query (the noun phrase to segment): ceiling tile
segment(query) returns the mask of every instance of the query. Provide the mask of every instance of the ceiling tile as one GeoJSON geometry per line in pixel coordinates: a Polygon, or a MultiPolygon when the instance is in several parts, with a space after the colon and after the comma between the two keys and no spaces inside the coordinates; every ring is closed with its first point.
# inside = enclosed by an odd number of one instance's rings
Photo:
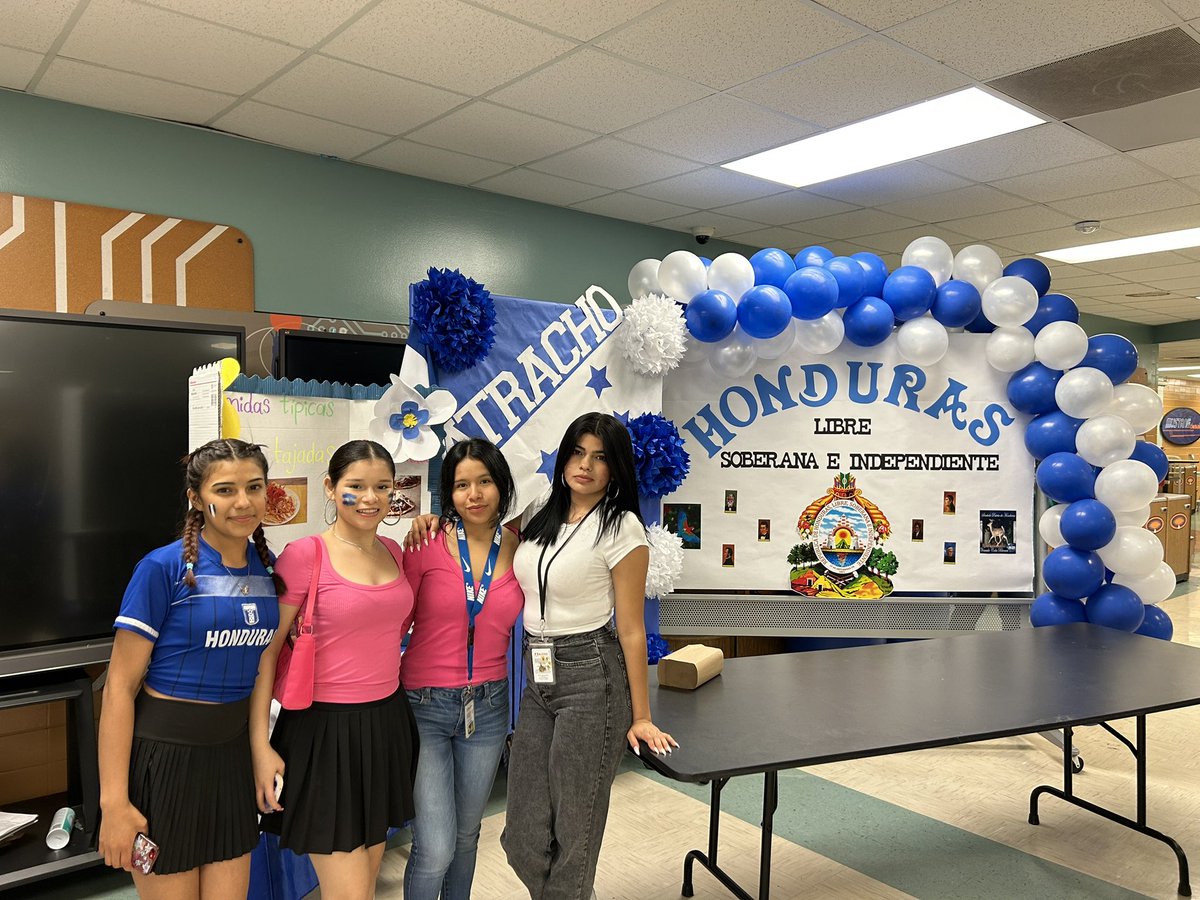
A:
{"type": "Polygon", "coordinates": [[[1074,221],[1072,217],[1044,206],[1032,205],[988,214],[952,220],[944,223],[948,228],[981,240],[989,240],[1036,231],[1070,227],[1074,221]]]}
{"type": "Polygon", "coordinates": [[[485,92],[547,62],[574,47],[574,43],[497,14],[454,0],[383,0],[322,48],[323,53],[462,93],[485,92]]]}
{"type": "Polygon", "coordinates": [[[926,222],[937,222],[1000,211],[1026,205],[1025,201],[985,185],[970,185],[970,186],[895,202],[881,206],[884,211],[926,222]]]}
{"type": "MultiPolygon", "coordinates": [[[[949,230],[939,225],[925,225],[918,227],[913,227],[861,237],[855,240],[855,244],[863,246],[877,253],[886,254],[901,254],[911,242],[918,238],[931,235],[940,238],[956,250],[975,242],[966,236],[949,230]]],[[[829,246],[836,253],[845,253],[839,246],[829,246]]]]}
{"type": "MultiPolygon", "coordinates": [[[[1024,234],[1006,236],[1000,243],[1022,255],[1031,255],[1045,251],[1086,245],[1128,236],[1115,230],[1108,223],[1102,231],[1087,235],[1078,232],[1073,229],[1055,228],[1047,230],[1033,231],[1024,234]]],[[[1084,268],[1097,273],[1096,263],[1089,262],[1084,268]]],[[[1064,265],[1047,260],[1047,264],[1053,268],[1057,265],[1064,265]]]]}
{"type": "Polygon", "coordinates": [[[595,135],[557,122],[553,122],[483,101],[475,101],[407,135],[410,139],[442,148],[513,164],[528,162],[593,139],[595,135]]]}
{"type": "Polygon", "coordinates": [[[807,191],[858,206],[871,206],[967,186],[972,183],[966,179],[934,168],[918,161],[907,161],[808,186],[807,191]]]}
{"type": "Polygon", "coordinates": [[[1182,183],[1195,190],[1200,191],[1200,176],[1192,176],[1178,179],[1182,183]]]}
{"type": "Polygon", "coordinates": [[[788,225],[856,209],[852,205],[799,190],[794,190],[723,207],[718,211],[731,215],[760,222],[769,225],[788,225]]]}
{"type": "Polygon", "coordinates": [[[10,47],[0,46],[0,86],[24,91],[44,58],[42,54],[10,47]]]}
{"type": "Polygon", "coordinates": [[[1200,203],[1200,194],[1173,181],[1164,181],[1156,183],[1136,186],[1053,202],[1049,205],[1079,220],[1089,219],[1104,220],[1121,216],[1152,212],[1200,203]]]}
{"type": "Polygon", "coordinates": [[[922,223],[915,220],[874,209],[859,209],[811,220],[805,222],[805,228],[813,233],[830,238],[853,238],[911,227],[919,227],[922,223]]]}
{"type": "Polygon", "coordinates": [[[922,158],[928,164],[980,182],[989,182],[1060,166],[1068,163],[1110,155],[1115,151],[1065,125],[1057,123],[1046,124],[933,154],[922,158]]]}
{"type": "Polygon", "coordinates": [[[1062,274],[1069,269],[1078,268],[1054,262],[1053,277],[1053,287],[1055,291],[1069,293],[1073,290],[1085,290],[1091,288],[1115,284],[1121,281],[1113,276],[1102,274],[1084,274],[1078,275],[1062,274]]]}
{"type": "Polygon", "coordinates": [[[48,51],[79,4],[79,0],[39,0],[35,2],[13,2],[9,1],[2,6],[3,28],[0,42],[7,46],[42,53],[48,51]]]}
{"type": "Polygon", "coordinates": [[[494,177],[477,182],[473,186],[482,189],[555,205],[564,206],[604,194],[602,189],[539,172],[518,168],[494,177]]]}
{"type": "Polygon", "coordinates": [[[970,83],[964,76],[935,62],[871,36],[736,88],[733,93],[752,101],[827,128],[843,125],[947,93],[970,83]]]}
{"type": "Polygon", "coordinates": [[[1110,227],[1124,235],[1137,236],[1190,228],[1200,226],[1200,205],[1190,205],[1173,209],[1122,217],[1115,217],[1105,222],[1105,228],[1110,227]]]}
{"type": "Polygon", "coordinates": [[[625,192],[615,192],[604,196],[574,204],[572,208],[595,214],[631,221],[646,223],[695,212],[684,207],[625,192]]]}
{"type": "Polygon", "coordinates": [[[1051,10],[1040,0],[963,0],[887,30],[888,36],[981,81],[1034,67],[1161,29],[1173,22],[1153,0],[1057,0],[1051,10]],[[993,40],[980,40],[982,35],[1001,36],[993,40]]]}
{"type": "Polygon", "coordinates": [[[1096,271],[1106,273],[1124,273],[1152,267],[1187,263],[1187,258],[1170,251],[1160,252],[1107,260],[1092,261],[1087,265],[1096,271]]]}
{"type": "Polygon", "coordinates": [[[36,93],[43,96],[88,106],[195,124],[205,123],[236,100],[235,96],[177,84],[57,57],[39,80],[36,93]]]}
{"type": "Polygon", "coordinates": [[[1094,192],[1098,185],[1114,190],[1160,180],[1155,172],[1126,155],[1114,154],[1019,176],[992,181],[994,187],[1040,203],[1081,196],[1094,192]]]}
{"type": "Polygon", "coordinates": [[[1125,273],[1131,279],[1146,283],[1153,283],[1158,279],[1189,277],[1200,277],[1200,263],[1188,262],[1174,265],[1154,267],[1132,270],[1125,273]]]}
{"type": "Polygon", "coordinates": [[[201,21],[188,16],[123,0],[92,0],[60,49],[60,55],[113,68],[212,90],[241,95],[261,83],[300,54],[296,48],[201,21]]]}
{"type": "Polygon", "coordinates": [[[1200,0],[1163,0],[1169,8],[1183,19],[1187,20],[1200,17],[1200,0]]]}
{"type": "Polygon", "coordinates": [[[723,163],[791,142],[817,131],[816,126],[798,121],[727,94],[713,94],[689,105],[671,110],[658,117],[619,132],[618,136],[626,140],[659,150],[710,164],[723,163]]]}
{"type": "Polygon", "coordinates": [[[783,186],[722,169],[712,167],[639,187],[633,192],[693,208],[705,209],[718,207],[783,191],[783,186]]]}
{"type": "Polygon", "coordinates": [[[847,25],[814,6],[783,0],[750,0],[736,3],[725,0],[695,0],[665,5],[597,42],[600,47],[690,80],[722,90],[750,80],[790,64],[800,58],[818,54],[861,36],[861,29],[847,25]]]}
{"type": "Polygon", "coordinates": [[[949,5],[954,0],[820,0],[822,5],[876,31],[880,31],[897,24],[917,17],[933,10],[949,5]]]}
{"type": "Polygon", "coordinates": [[[804,247],[821,244],[821,237],[800,231],[777,226],[729,236],[728,240],[755,248],[765,248],[772,247],[782,249],[793,255],[804,247]]]}
{"type": "Polygon", "coordinates": [[[601,139],[539,161],[529,167],[537,170],[614,189],[624,189],[697,169],[700,164],[611,138],[601,139]]]}
{"type": "Polygon", "coordinates": [[[424,123],[467,101],[469,97],[320,55],[313,55],[304,59],[253,95],[254,99],[303,113],[386,134],[400,134],[424,123]]]}
{"type": "Polygon", "coordinates": [[[249,2],[242,0],[149,0],[151,4],[230,27],[306,48],[324,39],[327,35],[369,4],[368,0],[256,0],[249,2]]]}
{"type": "Polygon", "coordinates": [[[637,123],[708,95],[710,91],[703,87],[590,48],[584,48],[492,94],[490,100],[560,121],[608,133],[637,123]]]}
{"type": "Polygon", "coordinates": [[[716,229],[716,236],[725,240],[731,235],[752,231],[763,227],[760,223],[708,211],[695,211],[671,217],[665,217],[654,222],[657,226],[677,231],[687,231],[694,227],[712,227],[716,229]]]}
{"type": "Polygon", "coordinates": [[[416,176],[449,183],[468,184],[483,178],[498,174],[509,167],[505,164],[499,163],[403,140],[397,140],[359,157],[354,161],[416,176]]]}
{"type": "Polygon", "coordinates": [[[1160,289],[1167,290],[1177,293],[1194,296],[1200,294],[1200,276],[1192,276],[1183,278],[1169,278],[1156,280],[1153,286],[1160,289]]]}
{"type": "Polygon", "coordinates": [[[382,143],[386,136],[285,110],[248,100],[211,123],[216,128],[309,153],[351,159],[382,143]]]}
{"type": "Polygon", "coordinates": [[[1183,141],[1131,151],[1130,156],[1169,176],[1175,177],[1200,175],[1200,138],[1183,141]]]}
{"type": "Polygon", "coordinates": [[[478,4],[582,41],[588,41],[663,3],[665,0],[606,0],[600,3],[560,2],[548,3],[543,0],[477,0],[478,4]]]}

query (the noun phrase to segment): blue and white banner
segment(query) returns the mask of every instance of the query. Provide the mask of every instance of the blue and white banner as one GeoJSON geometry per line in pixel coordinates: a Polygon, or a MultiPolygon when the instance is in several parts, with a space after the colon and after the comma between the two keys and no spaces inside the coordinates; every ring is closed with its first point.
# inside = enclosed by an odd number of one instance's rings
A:
{"type": "Polygon", "coordinates": [[[519,510],[545,491],[552,476],[558,447],[566,427],[580,414],[591,411],[611,413],[623,418],[661,410],[662,379],[639,376],[630,370],[613,338],[624,319],[617,301],[600,287],[592,286],[571,305],[492,295],[496,311],[495,344],[481,363],[458,373],[439,373],[429,360],[420,333],[411,333],[401,375],[408,384],[436,385],[453,393],[459,409],[446,425],[449,440],[480,436],[501,447],[517,481],[519,510]]]}

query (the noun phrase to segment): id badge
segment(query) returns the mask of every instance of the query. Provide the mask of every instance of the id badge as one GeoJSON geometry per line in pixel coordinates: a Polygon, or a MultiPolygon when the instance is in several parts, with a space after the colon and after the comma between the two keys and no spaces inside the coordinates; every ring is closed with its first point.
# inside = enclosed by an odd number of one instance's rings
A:
{"type": "Polygon", "coordinates": [[[529,645],[534,683],[540,684],[555,684],[555,675],[553,649],[553,643],[548,641],[531,641],[529,645]]]}
{"type": "Polygon", "coordinates": [[[470,739],[475,731],[476,727],[475,716],[475,701],[473,695],[464,700],[464,731],[466,739],[470,739]]]}

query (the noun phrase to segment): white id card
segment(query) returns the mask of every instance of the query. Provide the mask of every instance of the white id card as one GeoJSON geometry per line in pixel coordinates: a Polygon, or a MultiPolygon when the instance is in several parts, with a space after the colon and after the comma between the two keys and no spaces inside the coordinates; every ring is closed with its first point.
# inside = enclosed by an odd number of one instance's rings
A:
{"type": "Polygon", "coordinates": [[[555,684],[555,677],[553,647],[552,642],[531,641],[529,645],[534,682],[540,684],[555,684]]]}
{"type": "Polygon", "coordinates": [[[475,717],[475,707],[474,698],[473,696],[465,700],[464,707],[464,732],[467,739],[471,738],[476,728],[475,717]]]}

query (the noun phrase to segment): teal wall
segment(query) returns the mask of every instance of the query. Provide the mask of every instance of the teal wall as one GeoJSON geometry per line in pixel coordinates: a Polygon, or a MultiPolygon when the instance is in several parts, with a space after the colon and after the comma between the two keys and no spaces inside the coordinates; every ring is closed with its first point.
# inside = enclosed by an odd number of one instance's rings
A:
{"type": "MultiPolygon", "coordinates": [[[[690,234],[669,231],[295,152],[202,129],[118,114],[0,90],[0,191],[227,224],[247,233],[255,251],[256,308],[263,311],[407,322],[407,285],[424,277],[429,265],[457,267],[498,294],[571,302],[593,283],[601,286],[625,302],[629,268],[643,257],[661,257],[676,249],[698,249],[690,234]]],[[[715,240],[705,247],[705,255],[746,248],[715,240]]]]}

